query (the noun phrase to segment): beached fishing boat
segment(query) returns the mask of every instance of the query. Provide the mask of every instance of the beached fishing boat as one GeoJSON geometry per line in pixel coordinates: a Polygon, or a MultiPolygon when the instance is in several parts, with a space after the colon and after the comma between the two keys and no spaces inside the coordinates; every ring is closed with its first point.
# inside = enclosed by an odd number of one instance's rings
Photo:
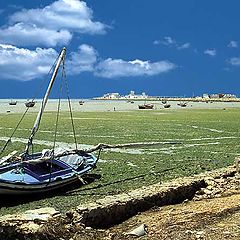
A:
{"type": "Polygon", "coordinates": [[[15,101],[11,100],[9,103],[9,105],[17,105],[17,101],[15,101]]]}
{"type": "Polygon", "coordinates": [[[28,100],[25,104],[25,106],[29,108],[34,106],[35,105],[35,101],[31,100],[29,102],[28,100]]]}
{"type": "Polygon", "coordinates": [[[79,103],[79,105],[83,105],[84,103],[84,101],[80,100],[79,103]]]}
{"type": "MultiPolygon", "coordinates": [[[[17,150],[7,156],[0,158],[0,195],[19,194],[27,194],[40,193],[61,188],[66,185],[72,184],[74,182],[82,180],[81,177],[96,166],[97,158],[93,155],[77,148],[77,145],[72,116],[71,105],[69,100],[69,108],[71,115],[73,131],[76,148],[74,149],[59,149],[55,148],[57,125],[53,145],[53,149],[44,149],[40,152],[33,152],[33,143],[34,137],[39,128],[41,119],[50,94],[51,90],[60,67],[63,66],[62,71],[64,71],[64,63],[67,49],[63,48],[58,58],[50,81],[44,97],[41,104],[39,111],[27,143],[25,150],[23,153],[17,155],[17,150]]],[[[12,135],[9,140],[5,144],[0,153],[2,155],[11,139],[12,135]]],[[[62,74],[63,77],[66,74],[62,74]]]]}
{"type": "Polygon", "coordinates": [[[171,105],[166,103],[166,104],[163,105],[165,109],[166,108],[170,108],[171,106],[171,105]]]}
{"type": "Polygon", "coordinates": [[[181,102],[177,104],[178,106],[183,107],[187,107],[187,103],[185,102],[181,102]]]}
{"type": "Polygon", "coordinates": [[[142,105],[138,105],[139,109],[153,109],[154,107],[154,105],[152,104],[144,104],[142,105]]]}

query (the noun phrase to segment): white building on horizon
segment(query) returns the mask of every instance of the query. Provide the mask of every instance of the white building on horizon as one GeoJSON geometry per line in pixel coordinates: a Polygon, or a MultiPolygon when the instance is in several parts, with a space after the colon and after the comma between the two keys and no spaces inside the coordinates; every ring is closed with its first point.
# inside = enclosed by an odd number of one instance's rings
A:
{"type": "Polygon", "coordinates": [[[121,95],[118,93],[117,92],[113,93],[108,93],[104,94],[101,98],[106,99],[143,99],[148,98],[148,95],[144,92],[141,93],[143,94],[136,94],[134,93],[136,92],[131,90],[129,94],[125,95],[121,95]]]}

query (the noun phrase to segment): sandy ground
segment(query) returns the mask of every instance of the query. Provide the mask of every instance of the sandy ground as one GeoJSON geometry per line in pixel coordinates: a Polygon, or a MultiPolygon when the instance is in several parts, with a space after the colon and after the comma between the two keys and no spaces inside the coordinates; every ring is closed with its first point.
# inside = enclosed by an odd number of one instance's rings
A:
{"type": "Polygon", "coordinates": [[[139,214],[131,218],[126,221],[107,230],[94,230],[89,229],[77,234],[73,238],[74,240],[85,239],[89,239],[90,236],[96,239],[113,239],[117,240],[124,239],[155,239],[188,240],[197,239],[216,240],[214,239],[223,240],[227,239],[234,240],[240,239],[240,179],[239,175],[235,175],[224,178],[214,179],[208,179],[208,186],[198,191],[193,200],[187,200],[180,204],[158,207],[154,208],[150,210],[139,214]],[[146,232],[144,236],[138,237],[126,234],[143,224],[144,224],[146,232]]]}
{"type": "Polygon", "coordinates": [[[140,239],[240,239],[240,207],[239,203],[240,199],[240,192],[230,196],[210,199],[206,199],[199,201],[192,201],[181,204],[159,208],[140,214],[132,218],[123,224],[111,229],[111,233],[110,236],[115,236],[116,239],[133,238],[123,235],[127,232],[142,224],[146,225],[147,234],[140,239]]]}
{"type": "MultiPolygon", "coordinates": [[[[138,105],[144,103],[144,101],[136,101],[133,103],[129,103],[126,101],[113,101],[91,100],[83,100],[85,101],[83,105],[79,105],[79,100],[71,100],[72,106],[73,111],[85,112],[90,111],[90,112],[95,111],[114,111],[114,107],[116,111],[123,111],[138,110],[138,105]]],[[[193,102],[189,102],[187,108],[182,108],[177,105],[177,101],[168,102],[172,105],[169,109],[164,109],[163,105],[160,101],[151,101],[154,105],[154,109],[163,109],[167,112],[170,109],[187,109],[192,108],[196,109],[201,108],[211,108],[215,109],[220,108],[225,108],[240,107],[240,102],[225,102],[221,103],[217,102],[209,103],[193,102]]],[[[26,100],[21,99],[17,101],[17,105],[11,106],[9,105],[10,99],[0,99],[0,113],[19,113],[24,112],[26,108],[25,105],[26,100]]],[[[46,111],[56,111],[57,107],[57,100],[52,100],[50,99],[46,107],[46,111]]],[[[36,100],[35,106],[29,109],[29,112],[38,112],[40,106],[41,100],[36,100]]],[[[68,110],[68,104],[66,100],[62,100],[61,106],[61,110],[68,110]]]]}

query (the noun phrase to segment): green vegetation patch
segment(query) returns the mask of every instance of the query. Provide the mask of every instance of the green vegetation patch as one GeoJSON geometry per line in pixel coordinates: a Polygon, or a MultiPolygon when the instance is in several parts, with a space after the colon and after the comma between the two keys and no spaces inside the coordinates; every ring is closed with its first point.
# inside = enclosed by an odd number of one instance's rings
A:
{"type": "MultiPolygon", "coordinates": [[[[240,113],[239,109],[213,109],[195,110],[191,109],[146,111],[112,112],[74,112],[74,120],[78,143],[91,145],[95,145],[99,143],[116,144],[157,141],[162,142],[175,142],[179,144],[168,144],[131,149],[111,150],[103,150],[97,168],[92,173],[100,174],[102,178],[92,183],[57,195],[20,204],[17,203],[10,207],[1,207],[1,215],[33,208],[52,206],[64,212],[82,203],[98,199],[108,195],[121,193],[144,186],[180,177],[186,176],[227,166],[233,163],[235,157],[240,153],[239,140],[239,125],[240,113]]],[[[7,149],[6,154],[14,150],[23,151],[28,136],[35,120],[36,114],[30,114],[20,125],[14,136],[15,138],[7,149]]],[[[44,114],[40,129],[35,138],[37,140],[46,141],[51,144],[54,138],[56,115],[52,111],[44,114]]],[[[63,143],[74,143],[69,113],[63,112],[60,117],[56,141],[63,143]]],[[[20,114],[1,114],[0,119],[0,145],[4,145],[3,138],[10,136],[20,118],[20,114]]],[[[34,145],[35,151],[50,147],[43,143],[34,145]]]]}

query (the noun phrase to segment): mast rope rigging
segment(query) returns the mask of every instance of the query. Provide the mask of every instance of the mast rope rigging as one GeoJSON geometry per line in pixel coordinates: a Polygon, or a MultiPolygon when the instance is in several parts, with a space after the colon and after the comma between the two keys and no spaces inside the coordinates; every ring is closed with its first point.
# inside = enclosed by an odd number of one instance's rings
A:
{"type": "Polygon", "coordinates": [[[69,111],[71,120],[73,134],[76,150],[78,149],[76,135],[74,124],[72,110],[70,98],[68,83],[67,81],[65,67],[65,63],[63,60],[63,67],[62,71],[63,69],[62,75],[65,81],[65,85],[66,91],[68,102],[69,111]]]}
{"type": "Polygon", "coordinates": [[[27,143],[25,150],[25,155],[28,155],[29,148],[33,143],[32,144],[33,139],[39,128],[42,116],[47,103],[49,98],[49,96],[55,80],[57,76],[58,71],[62,63],[64,62],[66,53],[66,48],[63,48],[57,60],[57,62],[53,72],[53,74],[50,81],[47,89],[44,96],[42,101],[41,106],[36,119],[27,143]]]}
{"type": "Polygon", "coordinates": [[[63,89],[63,77],[61,80],[59,91],[58,105],[57,108],[56,120],[55,125],[54,139],[53,146],[53,154],[54,156],[54,151],[56,146],[56,142],[57,134],[59,119],[60,111],[61,104],[61,100],[63,89]]]}
{"type": "Polygon", "coordinates": [[[9,138],[5,143],[3,147],[0,152],[0,155],[2,155],[2,154],[5,150],[7,146],[11,141],[11,139],[15,133],[21,123],[29,109],[29,107],[27,107],[27,108],[20,119],[13,131],[9,138]]]}
{"type": "Polygon", "coordinates": [[[46,75],[48,77],[44,77],[43,79],[37,88],[34,94],[33,93],[32,101],[34,101],[40,92],[43,88],[48,78],[52,72],[54,68],[56,65],[58,59],[61,53],[59,53],[51,67],[46,75]]]}
{"type": "MultiPolygon", "coordinates": [[[[57,136],[58,126],[60,111],[61,104],[61,100],[63,89],[63,78],[62,76],[61,79],[59,91],[59,94],[57,110],[55,126],[54,138],[52,152],[50,160],[50,169],[49,180],[47,184],[47,185],[51,182],[52,174],[53,165],[52,160],[54,159],[56,143],[57,136]]],[[[61,75],[63,76],[63,74],[61,75]]]]}
{"type": "MultiPolygon", "coordinates": [[[[9,138],[5,143],[0,151],[0,157],[3,154],[6,149],[8,145],[11,141],[12,138],[16,132],[19,126],[23,120],[28,111],[30,107],[29,108],[28,106],[22,115],[16,126],[11,134],[9,138]]],[[[46,75],[41,82],[40,86],[37,89],[34,95],[33,96],[32,101],[34,101],[39,93],[43,87],[43,82],[44,84],[46,80],[50,74],[53,70],[56,65],[57,62],[61,54],[62,53],[59,53],[53,64],[46,75]]]]}

